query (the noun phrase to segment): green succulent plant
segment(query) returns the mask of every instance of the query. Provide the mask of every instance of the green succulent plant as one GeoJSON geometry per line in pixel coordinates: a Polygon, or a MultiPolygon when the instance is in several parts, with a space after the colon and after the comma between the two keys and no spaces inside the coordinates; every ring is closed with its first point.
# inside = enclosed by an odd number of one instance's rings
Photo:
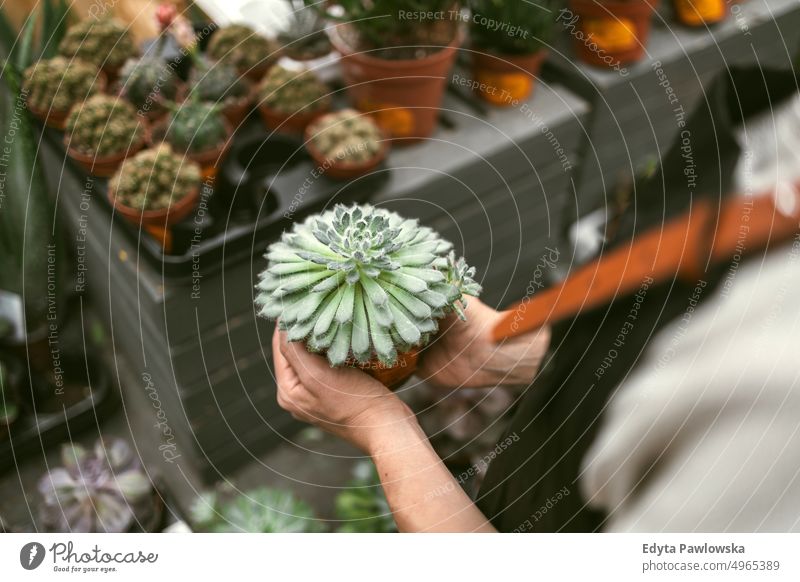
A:
{"type": "Polygon", "coordinates": [[[167,123],[165,139],[176,151],[193,153],[211,150],[223,143],[228,138],[228,130],[221,112],[221,105],[216,103],[209,103],[196,100],[192,100],[172,107],[172,112],[167,123]]]}
{"type": "Polygon", "coordinates": [[[292,71],[280,66],[274,66],[261,82],[258,89],[260,102],[272,110],[286,114],[293,114],[301,111],[306,112],[322,111],[328,109],[330,105],[329,89],[311,70],[292,71]]]}
{"type": "Polygon", "coordinates": [[[328,159],[342,164],[356,164],[368,162],[381,152],[383,136],[377,125],[371,118],[351,109],[347,109],[336,113],[324,116],[310,126],[309,131],[313,145],[328,159]]]}
{"type": "Polygon", "coordinates": [[[131,104],[119,98],[99,94],[91,97],[81,104],[74,107],[68,117],[66,128],[70,146],[84,154],[102,157],[124,152],[143,140],[143,126],[135,109],[131,104]]]}
{"type": "Polygon", "coordinates": [[[201,101],[213,103],[223,103],[228,100],[246,97],[250,89],[250,83],[244,78],[240,76],[236,68],[228,64],[220,62],[210,63],[204,59],[198,59],[192,72],[191,77],[192,93],[201,101]]]}
{"type": "Polygon", "coordinates": [[[265,65],[271,64],[277,60],[279,47],[276,43],[258,34],[250,27],[239,24],[234,24],[222,27],[215,31],[209,42],[207,50],[208,55],[215,59],[231,64],[241,71],[247,71],[265,65]]]}
{"type": "Polygon", "coordinates": [[[70,27],[67,31],[59,46],[59,53],[68,58],[78,58],[91,63],[104,70],[116,70],[129,58],[136,55],[137,51],[133,41],[125,25],[111,18],[105,18],[98,20],[90,18],[81,21],[70,27]]]}
{"type": "Polygon", "coordinates": [[[291,492],[263,487],[237,494],[227,491],[206,493],[195,501],[190,511],[190,519],[194,530],[219,533],[236,532],[259,533],[309,533],[318,532],[323,529],[322,523],[316,518],[310,506],[298,499],[291,492]]]}
{"type": "Polygon", "coordinates": [[[278,35],[278,40],[283,46],[284,53],[291,58],[298,60],[306,60],[321,57],[331,52],[332,46],[325,31],[326,21],[317,10],[309,6],[305,6],[303,0],[288,0],[292,13],[292,19],[289,27],[278,35]]]}
{"type": "Polygon", "coordinates": [[[99,439],[91,451],[75,444],[66,444],[62,447],[61,458],[63,466],[51,470],[40,478],[38,488],[44,500],[40,508],[42,523],[48,532],[100,533],[119,533],[150,524],[158,517],[159,508],[152,483],[144,473],[138,459],[126,442],[120,439],[99,439]]]}
{"type": "Polygon", "coordinates": [[[141,211],[166,209],[201,186],[201,171],[195,163],[173,153],[168,144],[161,144],[154,148],[142,151],[125,161],[110,180],[109,185],[122,205],[141,211]]]}
{"type": "Polygon", "coordinates": [[[74,105],[81,102],[100,91],[99,78],[99,71],[94,65],[78,60],[70,60],[63,57],[41,60],[26,69],[24,74],[23,87],[26,91],[29,105],[38,110],[68,111],[74,105]]]}
{"type": "Polygon", "coordinates": [[[0,361],[0,425],[10,425],[19,416],[19,409],[17,399],[10,383],[11,379],[7,366],[3,361],[0,361]]]}
{"type": "Polygon", "coordinates": [[[566,4],[561,0],[540,0],[535,3],[523,2],[510,2],[506,0],[470,0],[469,4],[472,14],[470,29],[470,36],[477,49],[504,55],[525,55],[532,54],[543,48],[552,37],[555,29],[555,21],[559,8],[566,4]],[[514,27],[513,32],[509,28],[495,26],[495,23],[507,23],[514,27]]]}
{"type": "Polygon", "coordinates": [[[165,99],[173,102],[177,96],[179,85],[179,80],[173,68],[169,66],[167,62],[161,58],[149,56],[136,59],[127,59],[120,72],[120,80],[123,96],[138,108],[155,107],[158,101],[165,99]]]}
{"type": "Polygon", "coordinates": [[[398,355],[416,346],[424,346],[438,329],[438,320],[453,311],[464,319],[465,294],[478,295],[482,289],[474,280],[475,271],[452,253],[452,244],[440,238],[435,231],[389,211],[367,205],[338,206],[298,224],[267,249],[268,268],[260,274],[256,301],[261,317],[276,319],[291,341],[305,341],[310,351],[325,352],[331,365],[340,366],[353,359],[366,364],[376,358],[387,366],[395,365],[398,355]]]}
{"type": "Polygon", "coordinates": [[[343,533],[397,533],[397,527],[390,507],[383,491],[377,471],[373,463],[369,461],[361,461],[353,468],[354,478],[349,484],[348,488],[341,491],[335,499],[335,505],[336,517],[342,522],[337,531],[343,533]]]}

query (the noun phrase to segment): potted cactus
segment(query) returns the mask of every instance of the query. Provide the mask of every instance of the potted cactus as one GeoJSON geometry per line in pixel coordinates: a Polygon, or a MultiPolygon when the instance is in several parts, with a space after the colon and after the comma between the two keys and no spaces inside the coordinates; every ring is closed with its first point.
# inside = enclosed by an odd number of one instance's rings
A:
{"type": "Polygon", "coordinates": [[[135,531],[155,532],[159,530],[163,516],[163,502],[142,469],[139,461],[127,443],[120,439],[100,439],[90,451],[77,444],[63,444],[61,455],[62,467],[52,469],[40,479],[38,487],[43,499],[40,509],[42,524],[46,532],[95,533],[121,533],[135,531]]]}
{"type": "Polygon", "coordinates": [[[572,35],[579,58],[589,64],[602,67],[613,67],[638,61],[642,58],[651,27],[653,13],[658,8],[659,0],[570,0],[569,9],[563,9],[557,18],[572,35]]]}
{"type": "Polygon", "coordinates": [[[137,225],[142,224],[158,228],[174,224],[186,218],[194,209],[198,202],[201,183],[200,169],[197,165],[173,153],[168,144],[163,144],[141,152],[125,162],[109,182],[108,197],[118,212],[137,225]]]}
{"type": "Polygon", "coordinates": [[[320,13],[310,6],[306,6],[304,0],[287,0],[292,12],[292,18],[288,27],[278,34],[278,40],[283,47],[283,53],[288,57],[297,61],[308,61],[324,57],[331,53],[332,46],[325,32],[325,22],[320,13]]]}
{"type": "Polygon", "coordinates": [[[61,56],[50,59],[44,59],[27,68],[24,74],[23,86],[27,94],[27,108],[48,126],[61,130],[65,129],[67,116],[73,106],[102,91],[105,87],[105,77],[93,64],[78,60],[69,60],[61,56]]]}
{"type": "Polygon", "coordinates": [[[137,50],[126,26],[112,18],[104,18],[100,19],[88,18],[77,23],[69,28],[60,43],[59,48],[59,53],[68,58],[78,58],[93,64],[106,73],[109,82],[114,81],[120,68],[127,59],[137,55],[137,50]]]}
{"type": "Polygon", "coordinates": [[[430,0],[423,5],[416,0],[387,0],[368,2],[361,0],[337,0],[327,11],[328,18],[340,24],[329,28],[332,44],[342,56],[341,64],[344,80],[353,101],[359,110],[374,114],[379,124],[389,136],[411,139],[420,139],[429,136],[435,128],[448,76],[462,38],[460,23],[463,19],[459,13],[459,2],[455,0],[430,0]]]}
{"type": "Polygon", "coordinates": [[[163,141],[169,144],[174,152],[185,156],[199,165],[204,177],[212,177],[216,175],[219,164],[230,146],[232,130],[227,121],[221,113],[221,105],[192,99],[181,104],[173,106],[168,118],[151,131],[151,146],[163,141]]]}
{"type": "Polygon", "coordinates": [[[686,26],[698,27],[715,24],[722,21],[727,17],[728,11],[728,4],[726,0],[673,0],[674,10],[679,21],[686,26]]]}
{"type": "Polygon", "coordinates": [[[216,30],[210,40],[207,49],[207,54],[213,59],[230,64],[236,68],[240,75],[244,75],[254,82],[259,82],[280,56],[280,47],[275,42],[260,35],[248,26],[240,24],[232,24],[216,30]]]}
{"type": "Polygon", "coordinates": [[[533,90],[537,76],[547,55],[545,47],[551,36],[555,26],[555,0],[543,0],[533,4],[500,0],[471,0],[469,4],[472,12],[470,31],[473,48],[472,59],[473,73],[479,95],[488,102],[500,106],[510,106],[529,97],[533,90]],[[514,23],[520,32],[516,35],[492,24],[497,23],[514,23]]]}
{"type": "Polygon", "coordinates": [[[309,125],[306,131],[306,147],[312,157],[325,174],[335,179],[351,179],[368,173],[380,164],[387,155],[388,143],[377,124],[368,116],[352,109],[347,109],[342,111],[325,115],[309,125]]]}
{"type": "Polygon", "coordinates": [[[275,66],[265,77],[258,87],[257,92],[259,112],[266,126],[272,130],[302,133],[311,121],[330,110],[330,89],[310,70],[292,71],[281,66],[275,66]]]}
{"type": "Polygon", "coordinates": [[[183,85],[175,71],[168,63],[161,58],[149,56],[136,59],[127,59],[120,72],[119,89],[119,95],[135,106],[140,114],[152,121],[162,117],[168,109],[168,103],[179,101],[184,89],[183,85]]]}
{"type": "Polygon", "coordinates": [[[235,67],[223,62],[209,62],[205,59],[197,58],[191,76],[192,96],[204,102],[220,104],[222,113],[233,128],[238,128],[250,112],[252,107],[252,84],[248,79],[239,75],[235,67]]]}
{"type": "Polygon", "coordinates": [[[91,174],[101,177],[107,177],[113,174],[125,158],[136,153],[145,146],[144,125],[131,104],[116,97],[98,94],[73,108],[69,114],[64,138],[69,156],[84,167],[91,174]]]}
{"type": "Polygon", "coordinates": [[[358,366],[391,387],[399,385],[414,372],[419,349],[429,343],[438,330],[438,321],[452,311],[464,318],[465,295],[478,295],[482,289],[473,279],[475,271],[461,259],[456,259],[450,243],[440,238],[435,231],[389,211],[367,205],[337,206],[298,224],[267,250],[268,267],[260,274],[256,302],[261,317],[277,320],[281,329],[287,331],[289,340],[304,342],[311,351],[325,354],[331,366],[358,366]]]}

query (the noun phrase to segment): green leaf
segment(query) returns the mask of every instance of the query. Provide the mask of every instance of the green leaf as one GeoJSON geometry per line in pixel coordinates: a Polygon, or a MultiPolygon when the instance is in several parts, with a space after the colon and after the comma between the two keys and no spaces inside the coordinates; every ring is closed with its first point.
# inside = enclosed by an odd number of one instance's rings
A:
{"type": "Polygon", "coordinates": [[[422,279],[403,273],[405,272],[391,271],[389,272],[381,273],[381,279],[389,282],[411,293],[422,293],[428,290],[428,284],[422,279]]]}
{"type": "Polygon", "coordinates": [[[421,335],[420,331],[416,323],[409,318],[407,312],[394,301],[390,301],[389,306],[394,319],[394,328],[402,339],[407,343],[413,345],[419,342],[421,335]]]}
{"type": "Polygon", "coordinates": [[[334,317],[341,301],[344,289],[340,287],[337,291],[330,293],[329,297],[317,317],[313,332],[315,336],[321,336],[327,332],[333,323],[334,317]]]}
{"type": "Polygon", "coordinates": [[[388,300],[388,296],[376,281],[362,274],[359,279],[364,290],[370,302],[375,305],[384,305],[388,300]]]}
{"type": "Polygon", "coordinates": [[[33,40],[39,13],[38,11],[32,11],[29,15],[24,24],[20,34],[19,49],[14,59],[14,62],[18,70],[23,71],[32,64],[33,40]]]}
{"type": "Polygon", "coordinates": [[[356,285],[348,285],[346,287],[336,314],[335,319],[340,323],[352,322],[354,306],[356,285]]]}
{"type": "Polygon", "coordinates": [[[362,289],[360,285],[355,287],[354,306],[354,312],[352,336],[352,348],[355,355],[369,354],[370,346],[369,327],[362,289]]]}
{"type": "Polygon", "coordinates": [[[327,356],[329,361],[332,366],[342,366],[346,361],[350,351],[352,328],[352,323],[345,323],[340,325],[331,346],[328,351],[327,356]]]}

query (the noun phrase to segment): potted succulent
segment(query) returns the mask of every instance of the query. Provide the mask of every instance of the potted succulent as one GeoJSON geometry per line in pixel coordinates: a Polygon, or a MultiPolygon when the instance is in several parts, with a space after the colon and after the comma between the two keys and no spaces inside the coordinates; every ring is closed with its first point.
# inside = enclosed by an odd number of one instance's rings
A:
{"type": "Polygon", "coordinates": [[[267,127],[274,130],[302,133],[311,121],[330,110],[330,89],[310,70],[294,71],[276,65],[265,77],[257,88],[258,107],[262,118],[267,127]]]}
{"type": "Polygon", "coordinates": [[[254,82],[259,82],[280,56],[280,48],[275,42],[260,35],[248,26],[240,24],[233,24],[222,27],[215,31],[207,47],[207,53],[212,59],[228,63],[237,68],[240,75],[244,75],[254,82]]]}
{"type": "Polygon", "coordinates": [[[462,37],[460,24],[459,3],[455,0],[430,0],[423,5],[416,0],[388,0],[369,2],[361,0],[340,0],[326,12],[329,18],[340,23],[329,28],[333,48],[342,54],[341,65],[345,83],[357,108],[364,112],[373,113],[381,127],[392,137],[419,139],[430,135],[436,125],[445,87],[462,37]],[[426,17],[414,17],[422,13],[426,17]]]}
{"type": "Polygon", "coordinates": [[[388,143],[377,124],[368,116],[352,109],[348,109],[338,112],[324,115],[307,127],[305,137],[307,149],[312,157],[325,174],[335,179],[351,179],[368,173],[380,164],[387,155],[388,143]]]}
{"type": "Polygon", "coordinates": [[[727,17],[728,11],[728,6],[726,0],[673,0],[675,13],[679,21],[683,24],[688,26],[697,27],[715,24],[722,21],[727,17]]]}
{"type": "Polygon", "coordinates": [[[336,517],[342,524],[336,529],[340,533],[397,533],[397,527],[392,512],[382,488],[379,476],[373,463],[369,461],[360,461],[353,468],[354,477],[346,489],[342,490],[335,498],[335,507],[336,517]]]}
{"type": "Polygon", "coordinates": [[[303,0],[287,0],[292,11],[292,18],[288,27],[278,34],[278,40],[283,47],[283,53],[288,57],[297,61],[308,61],[324,57],[331,53],[332,47],[325,30],[325,22],[320,13],[310,6],[306,6],[303,0]]]}
{"type": "Polygon", "coordinates": [[[69,28],[60,43],[59,48],[59,53],[68,58],[78,58],[93,64],[106,73],[110,82],[115,80],[117,72],[127,59],[137,55],[137,51],[133,41],[125,25],[112,18],[104,18],[100,19],[88,18],[79,22],[69,28]]]}
{"type": "Polygon", "coordinates": [[[145,144],[145,135],[143,123],[130,103],[116,97],[98,94],[73,108],[68,117],[64,139],[68,155],[95,176],[107,177],[113,174],[125,158],[141,150],[145,144]]]}
{"type": "Polygon", "coordinates": [[[650,31],[653,13],[659,5],[659,0],[570,0],[570,9],[558,16],[562,23],[571,30],[579,58],[589,64],[602,67],[615,66],[635,62],[642,58],[650,31]],[[570,17],[564,20],[564,14],[570,17]]]}
{"type": "Polygon", "coordinates": [[[358,366],[391,387],[399,385],[413,373],[419,352],[438,332],[438,321],[452,311],[464,318],[465,295],[478,295],[482,288],[473,280],[474,272],[462,259],[456,260],[451,243],[441,239],[435,231],[389,211],[367,205],[337,206],[296,225],[267,250],[268,267],[260,274],[256,302],[261,317],[277,320],[281,329],[286,330],[290,341],[304,342],[310,351],[324,353],[332,366],[358,366]]]}
{"type": "Polygon", "coordinates": [[[241,77],[232,65],[222,62],[209,62],[205,59],[197,58],[191,75],[192,95],[201,101],[221,105],[221,111],[232,127],[237,128],[244,120],[250,112],[252,107],[252,83],[245,77],[241,77]]]}
{"type": "Polygon", "coordinates": [[[168,144],[162,144],[150,149],[143,151],[125,162],[109,182],[108,197],[118,212],[134,223],[155,227],[165,227],[180,221],[187,217],[194,209],[198,201],[201,183],[200,169],[196,164],[174,154],[168,144]]]}
{"type": "Polygon", "coordinates": [[[63,444],[61,455],[63,466],[52,469],[40,479],[38,487],[43,499],[40,509],[42,524],[46,532],[95,533],[120,533],[136,531],[154,532],[159,531],[163,516],[163,502],[142,469],[139,461],[127,443],[120,439],[100,439],[90,451],[77,444],[63,444]]]}
{"type": "Polygon", "coordinates": [[[27,68],[24,74],[23,87],[27,94],[27,108],[48,126],[61,130],[65,129],[67,116],[73,106],[102,91],[105,87],[105,77],[94,65],[77,59],[71,60],[58,56],[51,59],[43,59],[27,68]]]}
{"type": "Polygon", "coordinates": [[[297,499],[291,492],[263,487],[238,493],[230,486],[222,486],[220,491],[206,493],[197,498],[190,510],[190,519],[193,531],[220,533],[238,532],[251,533],[311,533],[323,531],[322,524],[315,516],[310,506],[301,500],[297,499]]]}
{"type": "Polygon", "coordinates": [[[164,59],[153,56],[147,56],[137,59],[127,59],[120,72],[119,94],[137,108],[138,112],[153,121],[161,117],[167,112],[169,103],[179,101],[184,91],[183,85],[175,71],[164,59]]]}
{"type": "Polygon", "coordinates": [[[212,177],[216,175],[219,164],[230,146],[232,130],[226,119],[221,113],[221,104],[203,102],[194,98],[181,104],[172,106],[172,110],[168,118],[151,131],[151,144],[154,145],[162,141],[168,143],[174,152],[185,156],[200,166],[204,177],[212,177]]]}
{"type": "Polygon", "coordinates": [[[547,53],[545,47],[553,33],[555,22],[555,0],[545,0],[532,4],[521,2],[508,2],[504,0],[470,0],[470,6],[472,14],[470,33],[473,51],[472,56],[473,75],[482,98],[495,105],[509,106],[530,96],[547,53]],[[513,23],[521,32],[516,35],[493,25],[498,22],[513,23]]]}

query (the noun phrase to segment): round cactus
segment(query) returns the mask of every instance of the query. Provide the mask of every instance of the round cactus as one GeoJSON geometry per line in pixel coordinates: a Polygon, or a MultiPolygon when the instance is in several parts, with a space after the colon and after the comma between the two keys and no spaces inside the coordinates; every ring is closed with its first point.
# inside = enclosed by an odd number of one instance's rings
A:
{"type": "Polygon", "coordinates": [[[129,208],[141,211],[162,210],[168,208],[200,187],[201,181],[200,169],[197,165],[175,154],[167,144],[162,144],[152,149],[144,150],[126,161],[111,179],[109,186],[120,203],[129,208]]]}
{"type": "Polygon", "coordinates": [[[138,108],[145,108],[149,105],[154,107],[157,102],[163,99],[172,101],[176,100],[179,84],[178,78],[173,68],[168,65],[163,59],[152,57],[144,57],[137,59],[128,59],[120,72],[120,83],[124,97],[138,108]]]}
{"type": "Polygon", "coordinates": [[[309,127],[309,132],[313,144],[326,159],[345,164],[361,164],[370,160],[380,153],[383,136],[379,128],[372,119],[352,109],[348,109],[323,117],[309,127]]]}
{"type": "Polygon", "coordinates": [[[222,27],[214,33],[209,42],[207,52],[213,58],[230,64],[240,70],[246,71],[264,65],[270,64],[278,58],[278,45],[272,41],[258,34],[250,27],[238,24],[222,27]]]}
{"type": "Polygon", "coordinates": [[[100,157],[114,155],[126,151],[143,140],[143,127],[132,104],[115,97],[99,94],[72,108],[67,121],[67,131],[70,147],[84,154],[100,157]]]}
{"type": "Polygon", "coordinates": [[[367,205],[339,206],[298,224],[267,250],[268,268],[260,274],[256,302],[261,317],[277,320],[281,329],[286,330],[290,341],[305,341],[310,351],[325,352],[331,365],[338,366],[353,360],[366,363],[376,358],[386,366],[394,365],[399,354],[428,343],[438,328],[437,321],[452,311],[464,319],[465,294],[478,295],[482,289],[473,279],[475,272],[461,258],[456,259],[451,245],[430,228],[421,226],[417,220],[405,219],[394,213],[367,205]]]}
{"type": "Polygon", "coordinates": [[[241,77],[235,67],[221,62],[209,63],[203,60],[197,63],[192,73],[191,80],[193,95],[202,101],[214,103],[222,103],[230,99],[236,99],[246,96],[249,90],[249,83],[241,77]]]}
{"type": "Polygon", "coordinates": [[[223,117],[220,112],[220,105],[198,101],[187,101],[175,107],[168,121],[165,140],[178,151],[194,153],[211,150],[223,144],[228,136],[228,131],[223,117]]]}
{"type": "Polygon", "coordinates": [[[56,57],[37,62],[26,70],[24,76],[24,87],[27,92],[28,103],[34,108],[40,110],[67,111],[74,105],[97,93],[101,89],[98,83],[99,71],[94,65],[78,60],[69,60],[63,57],[56,57]]]}
{"type": "Polygon", "coordinates": [[[327,109],[330,104],[329,89],[312,71],[292,71],[280,66],[274,66],[259,85],[259,97],[263,105],[275,111],[285,114],[293,114],[300,111],[307,112],[321,111],[327,109]]]}
{"type": "Polygon", "coordinates": [[[68,29],[59,46],[59,51],[64,57],[77,58],[90,62],[99,68],[107,70],[116,70],[129,58],[137,54],[137,50],[125,26],[116,20],[109,18],[99,20],[87,19],[79,22],[68,29]]]}

